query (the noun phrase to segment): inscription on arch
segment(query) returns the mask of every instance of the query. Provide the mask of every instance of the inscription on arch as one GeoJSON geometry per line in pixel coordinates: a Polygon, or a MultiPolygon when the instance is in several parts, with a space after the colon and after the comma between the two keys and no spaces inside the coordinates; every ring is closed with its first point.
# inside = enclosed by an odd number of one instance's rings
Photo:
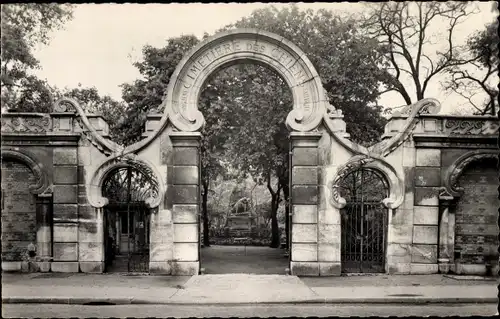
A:
{"type": "Polygon", "coordinates": [[[314,129],[319,125],[326,109],[325,95],[319,76],[304,52],[287,40],[274,34],[255,30],[244,29],[225,32],[208,39],[201,43],[191,51],[191,53],[180,62],[169,84],[167,91],[165,111],[176,128],[182,131],[195,131],[200,129],[204,123],[203,115],[198,111],[198,99],[201,90],[210,75],[229,65],[249,61],[267,66],[280,74],[292,91],[294,106],[287,119],[287,124],[291,129],[299,131],[309,131],[314,129]]]}

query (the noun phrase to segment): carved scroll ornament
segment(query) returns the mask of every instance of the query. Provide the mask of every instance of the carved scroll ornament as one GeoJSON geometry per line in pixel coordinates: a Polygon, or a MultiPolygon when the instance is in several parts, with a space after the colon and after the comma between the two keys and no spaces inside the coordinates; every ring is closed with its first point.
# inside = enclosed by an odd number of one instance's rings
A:
{"type": "Polygon", "coordinates": [[[404,199],[404,185],[402,179],[398,177],[398,175],[392,167],[383,161],[364,155],[355,155],[345,165],[341,166],[330,184],[331,196],[331,202],[333,206],[340,209],[346,206],[346,200],[339,194],[339,186],[341,181],[350,173],[363,167],[373,169],[378,171],[384,175],[389,184],[389,197],[384,199],[382,202],[387,208],[394,209],[400,206],[404,199]]]}

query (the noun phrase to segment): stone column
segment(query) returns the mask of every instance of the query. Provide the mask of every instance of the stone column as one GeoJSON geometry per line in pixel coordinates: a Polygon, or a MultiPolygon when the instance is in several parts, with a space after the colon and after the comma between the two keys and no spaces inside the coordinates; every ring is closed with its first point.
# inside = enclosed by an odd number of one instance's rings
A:
{"type": "Polygon", "coordinates": [[[290,134],[292,155],[291,164],[291,170],[292,174],[291,183],[292,216],[291,239],[291,274],[301,276],[319,276],[320,272],[318,258],[318,205],[319,201],[318,172],[318,144],[321,137],[320,133],[311,133],[293,132],[290,134]]]}
{"type": "Polygon", "coordinates": [[[37,250],[38,264],[42,272],[46,272],[50,270],[50,267],[52,255],[52,194],[39,194],[37,197],[36,209],[37,229],[37,250]]]}
{"type": "Polygon", "coordinates": [[[450,270],[450,266],[453,262],[454,238],[455,216],[454,214],[450,214],[451,205],[454,198],[450,195],[446,194],[440,194],[439,198],[440,200],[440,209],[439,232],[439,241],[438,264],[440,273],[448,273],[450,270]]]}
{"type": "Polygon", "coordinates": [[[152,270],[153,263],[161,260],[168,263],[172,275],[197,275],[199,271],[199,213],[200,185],[200,145],[201,134],[197,132],[171,132],[169,136],[171,144],[170,153],[167,160],[167,188],[164,210],[160,210],[159,214],[165,216],[151,216],[156,219],[151,224],[151,246],[162,247],[162,249],[156,248],[151,248],[151,257],[150,270],[152,270]],[[163,237],[162,243],[152,242],[159,237],[152,234],[158,232],[158,227],[167,227],[172,224],[169,238],[163,237]],[[170,212],[171,219],[167,216],[170,212]]]}
{"type": "Polygon", "coordinates": [[[414,181],[415,188],[414,195],[414,204],[413,231],[411,253],[411,263],[410,274],[427,274],[438,273],[438,263],[437,259],[439,242],[438,237],[439,209],[439,201],[438,197],[440,181],[441,153],[441,149],[423,148],[417,148],[415,153],[416,157],[416,163],[414,181]]]}
{"type": "Polygon", "coordinates": [[[53,173],[53,204],[54,213],[53,236],[53,255],[54,259],[50,269],[54,272],[79,272],[79,268],[78,259],[79,255],[78,242],[78,188],[77,171],[78,163],[76,147],[69,146],[54,148],[53,162],[54,166],[53,173]]]}

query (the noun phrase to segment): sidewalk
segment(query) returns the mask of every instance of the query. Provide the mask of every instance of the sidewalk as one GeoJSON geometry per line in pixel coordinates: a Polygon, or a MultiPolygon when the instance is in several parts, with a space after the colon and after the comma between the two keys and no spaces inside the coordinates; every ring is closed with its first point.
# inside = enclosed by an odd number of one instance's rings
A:
{"type": "Polygon", "coordinates": [[[71,304],[105,303],[116,304],[187,304],[208,305],[212,304],[297,303],[497,303],[497,280],[458,280],[439,275],[415,275],[411,276],[393,275],[305,278],[281,275],[255,275],[237,274],[189,276],[184,277],[164,276],[136,276],[117,274],[63,274],[59,273],[11,274],[2,274],[2,303],[48,303],[71,304]]]}

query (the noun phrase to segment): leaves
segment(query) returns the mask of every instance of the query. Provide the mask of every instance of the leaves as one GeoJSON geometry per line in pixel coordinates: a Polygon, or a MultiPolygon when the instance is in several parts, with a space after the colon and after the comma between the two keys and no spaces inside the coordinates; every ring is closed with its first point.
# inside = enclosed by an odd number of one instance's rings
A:
{"type": "Polygon", "coordinates": [[[32,3],[28,4],[16,3],[2,5],[1,16],[1,27],[2,31],[1,42],[2,55],[1,64],[1,78],[2,90],[1,97],[2,109],[17,109],[21,111],[46,112],[50,107],[50,88],[45,82],[28,73],[31,70],[39,67],[39,62],[33,55],[33,49],[38,44],[47,44],[49,40],[48,32],[60,28],[72,15],[73,4],[54,4],[32,3]]]}

